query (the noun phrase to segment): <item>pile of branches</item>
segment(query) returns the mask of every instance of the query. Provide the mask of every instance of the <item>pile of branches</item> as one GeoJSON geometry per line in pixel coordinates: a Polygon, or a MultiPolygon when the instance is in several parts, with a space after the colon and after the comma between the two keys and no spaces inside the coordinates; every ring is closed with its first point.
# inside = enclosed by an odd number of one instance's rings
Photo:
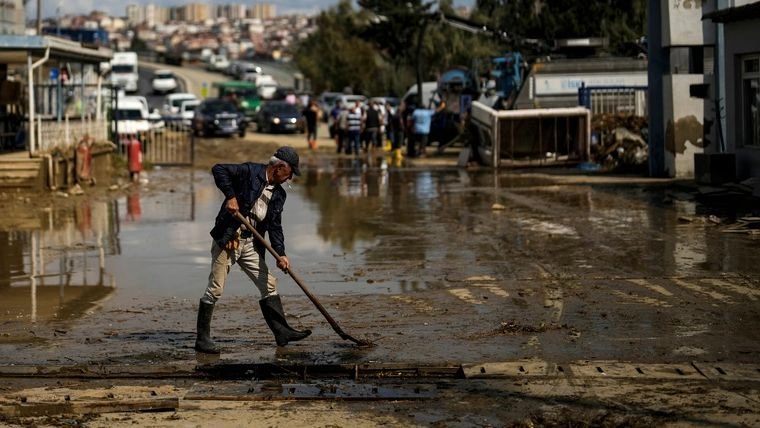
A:
{"type": "Polygon", "coordinates": [[[593,116],[591,125],[592,133],[592,143],[591,152],[592,160],[606,170],[623,171],[630,172],[646,170],[648,161],[648,127],[647,118],[625,114],[598,114],[593,116]]]}

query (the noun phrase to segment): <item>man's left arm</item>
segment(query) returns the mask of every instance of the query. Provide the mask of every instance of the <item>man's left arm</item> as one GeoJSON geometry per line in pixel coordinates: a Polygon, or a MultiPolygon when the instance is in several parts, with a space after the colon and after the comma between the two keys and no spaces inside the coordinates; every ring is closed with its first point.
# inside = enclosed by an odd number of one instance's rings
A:
{"type": "Polygon", "coordinates": [[[277,263],[277,266],[284,271],[289,269],[290,265],[289,261],[285,253],[284,236],[281,220],[281,216],[284,205],[285,196],[283,195],[282,205],[273,210],[268,231],[270,240],[272,247],[279,256],[277,263]]]}

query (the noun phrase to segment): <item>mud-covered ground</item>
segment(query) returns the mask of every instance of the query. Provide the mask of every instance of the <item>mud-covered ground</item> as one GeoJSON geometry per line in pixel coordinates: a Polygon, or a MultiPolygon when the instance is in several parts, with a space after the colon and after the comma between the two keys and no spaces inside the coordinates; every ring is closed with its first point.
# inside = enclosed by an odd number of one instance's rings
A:
{"type": "Polygon", "coordinates": [[[197,147],[197,169],[153,169],[144,185],[88,188],[82,196],[2,194],[2,236],[7,240],[0,316],[1,406],[6,424],[114,426],[137,424],[155,426],[605,426],[758,425],[759,348],[760,290],[757,234],[739,227],[760,213],[756,199],[671,181],[579,174],[571,169],[488,170],[455,168],[456,154],[398,163],[381,152],[359,158],[336,156],[325,138],[316,152],[307,151],[302,137],[253,135],[242,141],[234,139],[201,140],[197,147]],[[220,198],[207,171],[215,162],[263,161],[283,142],[299,146],[304,173],[290,189],[284,221],[287,250],[295,269],[345,332],[374,344],[363,348],[341,339],[288,276],[278,273],[285,308],[294,325],[313,329],[311,338],[277,349],[258,309],[256,290],[235,270],[215,313],[212,330],[224,353],[217,360],[193,352],[195,315],[208,271],[208,233],[220,198]],[[172,411],[120,413],[131,403],[134,410],[164,405],[172,411]],[[53,403],[63,404],[49,416],[26,417],[53,403]],[[259,372],[266,363],[286,371],[259,372]],[[322,373],[327,367],[339,368],[333,378],[322,373]],[[101,372],[105,379],[80,379],[101,372]]]}

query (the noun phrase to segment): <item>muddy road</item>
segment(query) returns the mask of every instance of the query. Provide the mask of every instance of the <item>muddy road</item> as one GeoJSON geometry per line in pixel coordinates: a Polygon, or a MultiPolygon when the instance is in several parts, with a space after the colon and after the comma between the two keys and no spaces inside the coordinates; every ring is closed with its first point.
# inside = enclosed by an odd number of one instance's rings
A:
{"type": "MultiPolygon", "coordinates": [[[[373,341],[374,347],[358,347],[339,338],[287,274],[277,273],[284,306],[295,326],[312,328],[311,338],[277,349],[257,305],[258,292],[235,267],[214,315],[211,332],[224,351],[219,359],[199,356],[193,350],[196,309],[209,270],[210,228],[222,198],[207,170],[215,161],[266,160],[279,142],[256,141],[208,140],[200,143],[196,169],[160,169],[149,171],[149,184],[85,190],[85,195],[23,195],[4,192],[0,236],[0,352],[5,406],[14,406],[21,395],[45,401],[39,389],[58,381],[54,401],[65,395],[96,396],[106,388],[122,388],[122,396],[174,396],[191,405],[169,416],[128,415],[123,423],[178,425],[201,423],[216,404],[221,425],[235,426],[238,406],[265,412],[255,404],[267,376],[262,365],[318,371],[330,366],[343,377],[348,366],[356,372],[344,398],[362,396],[359,367],[383,375],[366,382],[392,388],[358,407],[349,400],[304,400],[290,412],[273,412],[273,425],[309,426],[314,420],[350,427],[354,416],[364,425],[539,426],[584,421],[591,425],[697,423],[757,424],[760,372],[760,288],[759,239],[753,233],[728,233],[738,220],[760,213],[755,200],[717,205],[700,202],[694,187],[681,183],[632,177],[586,176],[567,170],[498,171],[454,168],[456,158],[435,158],[396,164],[382,154],[356,158],[335,156],[326,140],[316,153],[300,148],[303,175],[293,182],[283,216],[287,252],[295,270],[348,334],[373,341]],[[431,394],[408,401],[402,390],[417,381],[431,394]],[[116,372],[143,379],[126,383],[116,372]],[[226,374],[213,381],[211,366],[226,374]],[[430,381],[420,368],[436,373],[430,381]]],[[[99,416],[76,420],[94,426],[115,424],[103,410],[99,416]]],[[[287,378],[301,388],[314,376],[292,371],[287,378]]],[[[286,399],[276,407],[295,405],[286,399]]]]}

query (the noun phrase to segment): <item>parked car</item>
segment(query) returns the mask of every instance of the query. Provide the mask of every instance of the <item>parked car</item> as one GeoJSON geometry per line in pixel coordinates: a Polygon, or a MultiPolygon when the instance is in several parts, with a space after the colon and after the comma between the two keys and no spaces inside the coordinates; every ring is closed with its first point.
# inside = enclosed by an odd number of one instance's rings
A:
{"type": "Polygon", "coordinates": [[[222,73],[228,76],[234,77],[238,75],[237,74],[243,62],[239,60],[231,60],[233,61],[229,61],[228,65],[223,71],[222,69],[222,73]]]}
{"type": "Polygon", "coordinates": [[[121,97],[113,102],[111,112],[113,120],[111,124],[112,132],[117,132],[121,135],[145,134],[151,131],[151,123],[148,117],[148,113],[142,102],[134,97],[121,97]]]}
{"type": "Polygon", "coordinates": [[[139,105],[142,112],[143,117],[148,121],[150,130],[154,132],[163,132],[165,128],[165,122],[158,109],[151,109],[145,96],[137,95],[132,95],[128,96],[120,94],[114,102],[114,108],[119,107],[117,108],[121,109],[122,104],[139,105]]]}
{"type": "Polygon", "coordinates": [[[170,119],[175,118],[179,114],[182,103],[186,101],[193,100],[197,100],[197,98],[194,94],[190,93],[174,93],[166,96],[163,103],[162,114],[166,117],[170,119]]]}
{"type": "Polygon", "coordinates": [[[228,68],[230,64],[229,60],[223,55],[213,55],[209,57],[209,61],[206,68],[210,71],[215,71],[222,72],[228,68]]]}
{"type": "Polygon", "coordinates": [[[363,95],[347,95],[343,94],[336,99],[339,99],[343,108],[352,108],[358,100],[364,108],[367,104],[367,97],[363,95]]]}
{"type": "Polygon", "coordinates": [[[305,128],[304,120],[301,111],[294,105],[285,101],[269,101],[263,104],[257,119],[257,131],[266,133],[283,132],[291,132],[289,133],[303,132],[305,128]]]}
{"type": "Polygon", "coordinates": [[[237,79],[247,81],[255,81],[257,76],[262,73],[262,68],[252,63],[246,62],[242,62],[239,66],[237,70],[237,79]]]}
{"type": "Polygon", "coordinates": [[[155,94],[169,93],[173,92],[178,88],[178,84],[175,76],[173,72],[169,70],[163,69],[159,69],[154,72],[152,78],[152,89],[155,94]]]}
{"type": "MultiPolygon", "coordinates": [[[[343,94],[339,92],[326,92],[321,93],[318,100],[318,105],[323,112],[328,113],[332,110],[335,105],[335,101],[343,94]]],[[[323,120],[327,123],[329,114],[323,114],[323,120]]]]}
{"type": "Polygon", "coordinates": [[[210,98],[201,102],[196,108],[192,121],[192,127],[193,133],[198,136],[232,135],[236,134],[241,138],[245,136],[247,123],[244,115],[235,104],[227,100],[215,98],[210,98]]]}
{"type": "Polygon", "coordinates": [[[192,125],[192,121],[194,116],[195,111],[202,101],[195,99],[197,100],[186,100],[182,102],[178,116],[182,129],[191,129],[192,125]]]}

